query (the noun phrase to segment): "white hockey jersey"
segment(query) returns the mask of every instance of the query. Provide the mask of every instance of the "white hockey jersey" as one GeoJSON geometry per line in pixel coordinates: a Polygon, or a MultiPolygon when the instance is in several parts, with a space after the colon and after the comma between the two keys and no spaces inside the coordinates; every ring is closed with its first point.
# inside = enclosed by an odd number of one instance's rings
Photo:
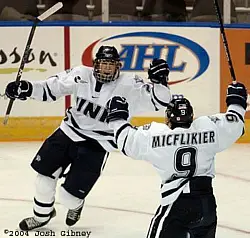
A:
{"type": "Polygon", "coordinates": [[[50,102],[54,101],[63,96],[68,95],[73,95],[75,100],[76,104],[67,110],[66,117],[62,122],[60,126],[64,133],[74,141],[81,141],[89,138],[97,140],[107,151],[111,151],[117,148],[114,142],[114,132],[109,127],[106,121],[107,112],[106,107],[106,103],[114,96],[122,96],[126,98],[129,103],[129,107],[130,117],[142,112],[157,110],[167,105],[171,98],[170,91],[168,87],[158,84],[153,85],[148,83],[144,83],[140,77],[134,74],[121,73],[117,80],[109,83],[103,84],[97,82],[93,75],[93,68],[84,66],[79,66],[69,70],[65,71],[42,81],[31,82],[33,86],[32,98],[37,100],[50,102]]]}
{"type": "Polygon", "coordinates": [[[182,192],[189,192],[189,178],[195,176],[202,176],[215,177],[215,171],[214,162],[216,153],[223,151],[230,146],[242,135],[244,128],[244,117],[245,111],[240,105],[230,105],[226,113],[200,117],[194,120],[189,128],[176,128],[172,130],[166,125],[162,123],[155,123],[135,128],[128,123],[122,120],[111,123],[115,131],[115,136],[119,150],[126,155],[135,159],[144,160],[148,161],[155,167],[162,179],[162,185],[161,189],[162,199],[161,203],[163,206],[173,203],[182,192]]]}

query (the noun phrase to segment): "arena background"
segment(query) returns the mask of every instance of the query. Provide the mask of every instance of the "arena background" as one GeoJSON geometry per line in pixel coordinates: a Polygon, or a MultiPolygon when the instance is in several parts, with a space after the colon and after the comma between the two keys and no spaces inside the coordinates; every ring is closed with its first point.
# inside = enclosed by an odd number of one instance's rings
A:
{"type": "MultiPolygon", "coordinates": [[[[231,79],[219,30],[218,25],[213,23],[196,24],[192,23],[141,23],[99,23],[91,22],[87,23],[79,22],[50,22],[52,23],[41,24],[36,31],[29,56],[29,61],[26,65],[22,78],[30,80],[42,80],[54,74],[78,65],[83,64],[91,66],[94,55],[100,45],[114,45],[120,51],[123,67],[121,71],[135,73],[147,80],[147,68],[151,60],[156,57],[166,58],[170,67],[170,86],[173,94],[182,94],[191,100],[194,107],[196,117],[225,111],[225,100],[226,88],[231,79]]],[[[52,103],[45,103],[32,100],[24,101],[15,101],[7,126],[0,123],[0,141],[26,141],[43,140],[59,126],[66,108],[75,102],[73,98],[67,97],[52,103]]],[[[0,38],[0,78],[1,94],[3,94],[7,83],[15,79],[30,29],[30,23],[24,22],[5,22],[0,25],[3,37],[0,38]]],[[[243,82],[250,88],[249,78],[250,54],[250,25],[226,25],[226,32],[236,74],[237,80],[243,82]]],[[[154,121],[164,122],[164,110],[156,113],[149,112],[133,118],[132,122],[135,126],[154,121]]],[[[250,126],[249,120],[250,116],[247,111],[245,135],[237,142],[250,142],[249,130],[250,126]]],[[[7,98],[1,97],[0,102],[1,121],[4,117],[8,102],[7,98]]]]}

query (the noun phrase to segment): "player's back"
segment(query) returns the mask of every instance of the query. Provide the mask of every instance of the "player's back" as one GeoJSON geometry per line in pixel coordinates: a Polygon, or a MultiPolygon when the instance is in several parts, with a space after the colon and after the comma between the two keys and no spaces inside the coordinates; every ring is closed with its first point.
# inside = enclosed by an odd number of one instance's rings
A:
{"type": "Polygon", "coordinates": [[[208,117],[201,117],[193,121],[193,122],[189,128],[184,128],[178,127],[172,130],[167,125],[158,123],[152,123],[151,127],[152,135],[150,142],[151,146],[148,152],[149,159],[161,175],[163,182],[169,181],[177,177],[205,176],[214,177],[214,158],[218,144],[216,132],[211,121],[208,117]]]}
{"type": "MultiPolygon", "coordinates": [[[[228,148],[240,138],[244,132],[244,117],[246,110],[246,102],[247,94],[244,85],[238,84],[231,84],[228,90],[228,96],[226,101],[228,106],[226,113],[221,113],[209,116],[204,116],[193,120],[193,109],[190,103],[186,98],[180,97],[174,97],[167,106],[165,113],[166,117],[166,124],[153,122],[153,123],[135,128],[124,120],[118,120],[125,117],[119,115],[112,125],[115,131],[115,137],[119,150],[127,156],[140,160],[145,160],[151,163],[159,173],[162,179],[161,190],[161,205],[164,206],[171,204],[182,194],[185,196],[213,195],[212,180],[214,176],[214,158],[216,154],[228,148]]],[[[118,114],[127,110],[126,107],[115,106],[109,110],[118,114]],[[121,108],[125,109],[122,112],[121,108]]],[[[120,106],[119,100],[113,99],[117,101],[120,106]]]]}

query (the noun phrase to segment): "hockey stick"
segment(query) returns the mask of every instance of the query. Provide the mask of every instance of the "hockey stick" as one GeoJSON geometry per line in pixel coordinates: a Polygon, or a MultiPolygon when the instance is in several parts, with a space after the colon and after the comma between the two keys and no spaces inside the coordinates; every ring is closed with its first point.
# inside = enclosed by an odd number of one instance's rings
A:
{"type": "Polygon", "coordinates": [[[233,82],[236,82],[236,77],[233,65],[231,58],[231,57],[227,40],[226,36],[222,19],[222,17],[218,2],[218,0],[214,0],[214,4],[217,16],[220,26],[221,37],[222,37],[224,47],[230,72],[231,76],[233,82]]]}
{"type": "MultiPolygon", "coordinates": [[[[26,45],[21,62],[20,67],[19,67],[15,82],[16,82],[17,85],[21,79],[24,67],[27,61],[28,56],[29,54],[30,48],[33,38],[36,28],[38,23],[44,20],[56,12],[63,7],[63,6],[62,2],[58,2],[46,11],[36,18],[32,26],[26,45]]],[[[10,99],[6,112],[5,117],[3,123],[5,125],[7,124],[10,113],[14,102],[14,99],[10,99]]]]}

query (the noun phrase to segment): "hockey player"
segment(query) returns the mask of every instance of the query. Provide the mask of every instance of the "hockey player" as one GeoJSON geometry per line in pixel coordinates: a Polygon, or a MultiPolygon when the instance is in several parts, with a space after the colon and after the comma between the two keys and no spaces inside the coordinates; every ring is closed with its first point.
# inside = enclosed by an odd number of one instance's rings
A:
{"type": "Polygon", "coordinates": [[[128,114],[128,104],[124,98],[118,97],[113,97],[108,104],[108,115],[107,120],[115,132],[115,137],[119,150],[126,155],[135,159],[148,161],[156,168],[162,180],[161,191],[161,204],[151,222],[148,233],[147,238],[161,238],[165,237],[172,238],[215,238],[217,222],[216,209],[216,202],[213,194],[212,179],[215,175],[215,155],[229,147],[242,135],[244,128],[244,117],[247,105],[247,92],[245,86],[240,83],[228,85],[226,101],[228,108],[226,113],[209,116],[203,116],[193,120],[193,109],[189,101],[184,98],[173,98],[166,110],[166,124],[154,122],[150,124],[136,128],[132,126],[127,122],[128,114]]]}
{"type": "Polygon", "coordinates": [[[6,94],[9,98],[25,100],[29,97],[37,100],[49,102],[54,101],[63,96],[68,95],[74,95],[76,104],[67,110],[65,119],[61,123],[60,127],[50,136],[46,139],[37,153],[31,164],[32,168],[37,172],[36,185],[36,190],[34,198],[34,216],[22,220],[19,225],[22,230],[30,230],[46,225],[56,214],[54,207],[57,180],[61,177],[66,168],[70,165],[70,169],[60,190],[60,199],[62,204],[69,209],[66,218],[66,224],[70,226],[74,225],[79,219],[83,206],[84,200],[98,179],[105,165],[109,152],[115,150],[117,147],[114,141],[114,133],[109,127],[106,121],[107,114],[106,105],[108,101],[115,95],[119,95],[126,98],[130,103],[130,117],[141,112],[156,110],[166,106],[169,102],[171,98],[170,91],[167,85],[169,70],[166,60],[158,59],[153,60],[148,71],[149,77],[152,83],[144,83],[142,79],[138,76],[133,74],[120,72],[121,64],[118,52],[115,47],[107,46],[101,46],[98,51],[92,67],[79,66],[67,71],[52,76],[46,80],[31,82],[23,80],[18,84],[14,82],[9,83],[6,88],[6,94]]]}

